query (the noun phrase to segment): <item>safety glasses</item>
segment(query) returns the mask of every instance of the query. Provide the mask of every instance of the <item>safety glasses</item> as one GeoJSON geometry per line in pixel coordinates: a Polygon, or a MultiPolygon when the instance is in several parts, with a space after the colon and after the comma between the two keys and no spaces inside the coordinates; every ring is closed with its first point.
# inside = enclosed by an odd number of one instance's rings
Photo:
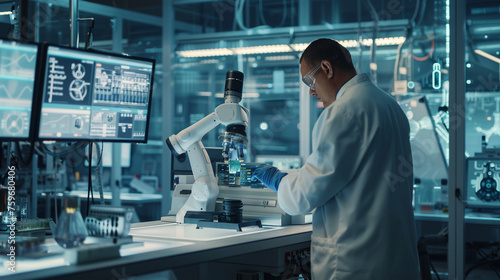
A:
{"type": "MultiPolygon", "coordinates": [[[[315,90],[315,83],[316,79],[314,76],[316,72],[320,69],[321,65],[321,63],[315,67],[306,74],[302,79],[302,80],[310,89],[315,90]]],[[[338,56],[339,55],[334,55],[326,60],[331,61],[337,58],[338,56]]]]}
{"type": "Polygon", "coordinates": [[[315,90],[315,83],[316,79],[314,76],[316,72],[320,69],[321,65],[321,63],[315,67],[306,74],[302,79],[302,80],[310,89],[315,90]]]}

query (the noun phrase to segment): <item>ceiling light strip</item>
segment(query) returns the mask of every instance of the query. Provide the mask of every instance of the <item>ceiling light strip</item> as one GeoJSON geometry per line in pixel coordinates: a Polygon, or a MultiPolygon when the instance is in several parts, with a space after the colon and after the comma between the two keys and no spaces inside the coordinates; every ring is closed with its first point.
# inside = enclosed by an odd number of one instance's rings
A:
{"type": "MultiPolygon", "coordinates": [[[[188,58],[201,57],[223,56],[238,55],[258,54],[275,53],[302,52],[309,44],[308,42],[288,45],[284,44],[276,45],[267,45],[247,47],[229,48],[202,49],[194,50],[176,51],[179,56],[188,58]]],[[[389,37],[385,38],[377,38],[375,42],[377,46],[383,46],[398,45],[404,41],[406,37],[389,37]]],[[[338,42],[346,48],[353,48],[358,46],[358,41],[354,40],[342,40],[338,42]]],[[[372,45],[373,39],[364,39],[360,41],[362,45],[367,46],[372,45]]]]}
{"type": "Polygon", "coordinates": [[[177,54],[183,57],[191,58],[196,57],[201,57],[222,56],[229,56],[234,54],[234,52],[226,48],[219,48],[215,49],[205,49],[193,50],[177,51],[177,54]]]}

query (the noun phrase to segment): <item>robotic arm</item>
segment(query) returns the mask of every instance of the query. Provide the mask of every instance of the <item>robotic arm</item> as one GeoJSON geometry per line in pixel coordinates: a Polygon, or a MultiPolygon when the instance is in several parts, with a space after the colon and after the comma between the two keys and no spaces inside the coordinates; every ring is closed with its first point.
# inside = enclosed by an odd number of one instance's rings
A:
{"type": "Polygon", "coordinates": [[[239,104],[242,96],[243,78],[243,73],[236,71],[228,71],[226,77],[225,91],[224,94],[225,103],[218,106],[213,112],[194,124],[175,135],[171,136],[165,141],[175,157],[187,152],[190,162],[195,181],[192,187],[192,191],[187,201],[179,211],[176,216],[176,220],[179,224],[184,222],[184,217],[187,211],[215,211],[215,204],[219,191],[215,178],[209,157],[201,141],[202,137],[208,132],[220,124],[227,126],[227,130],[221,137],[223,140],[223,155],[225,160],[229,159],[232,147],[237,147],[239,161],[243,161],[243,149],[247,142],[245,129],[248,125],[248,110],[239,104]]]}

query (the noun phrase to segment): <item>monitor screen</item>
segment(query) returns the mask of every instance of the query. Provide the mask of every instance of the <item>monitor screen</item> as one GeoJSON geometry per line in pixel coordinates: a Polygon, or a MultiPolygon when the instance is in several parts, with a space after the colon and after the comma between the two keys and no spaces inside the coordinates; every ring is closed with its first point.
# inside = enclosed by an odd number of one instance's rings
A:
{"type": "Polygon", "coordinates": [[[38,45],[4,40],[0,40],[0,135],[0,139],[7,140],[29,140],[32,136],[32,125],[33,93],[35,86],[35,75],[37,63],[38,49],[38,45]]]}
{"type": "Polygon", "coordinates": [[[90,140],[147,143],[147,138],[150,114],[153,77],[155,63],[153,59],[140,58],[94,51],[47,45],[44,49],[43,61],[44,65],[43,90],[41,105],[41,111],[38,136],[40,140],[90,140]]]}
{"type": "Polygon", "coordinates": [[[497,158],[485,156],[479,156],[471,157],[466,159],[467,177],[465,188],[466,207],[471,208],[500,208],[500,162],[497,158]]]}

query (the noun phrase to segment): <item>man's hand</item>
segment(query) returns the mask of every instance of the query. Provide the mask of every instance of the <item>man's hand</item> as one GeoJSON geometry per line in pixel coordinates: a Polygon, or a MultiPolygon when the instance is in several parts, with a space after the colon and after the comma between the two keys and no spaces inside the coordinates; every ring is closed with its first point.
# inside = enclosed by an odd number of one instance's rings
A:
{"type": "Polygon", "coordinates": [[[278,189],[279,184],[282,178],[288,174],[284,172],[282,172],[277,168],[273,166],[268,165],[264,165],[255,169],[252,176],[252,180],[256,178],[260,180],[265,186],[275,191],[279,190],[278,189]]]}

